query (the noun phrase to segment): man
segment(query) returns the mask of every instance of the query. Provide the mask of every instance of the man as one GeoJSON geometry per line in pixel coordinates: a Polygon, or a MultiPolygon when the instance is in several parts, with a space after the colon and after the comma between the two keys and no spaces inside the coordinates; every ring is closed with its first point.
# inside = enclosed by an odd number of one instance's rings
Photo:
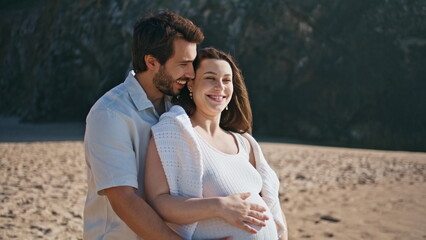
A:
{"type": "MultiPolygon", "coordinates": [[[[143,177],[145,158],[150,136],[150,127],[157,123],[160,115],[171,107],[170,97],[178,94],[188,80],[195,77],[192,63],[196,56],[196,48],[204,39],[203,33],[191,21],[171,12],[166,11],[156,15],[150,15],[142,19],[135,24],[134,30],[132,54],[134,71],[130,72],[125,81],[108,92],[97,101],[89,112],[86,121],[85,147],[88,170],[88,190],[84,213],[84,239],[181,239],[176,233],[172,231],[145,201],[142,196],[143,177]]],[[[249,195],[243,194],[224,198],[218,205],[228,220],[237,222],[242,220],[241,216],[250,214],[259,219],[263,217],[257,207],[244,201],[249,195]]],[[[211,205],[199,205],[203,207],[211,205]]]]}

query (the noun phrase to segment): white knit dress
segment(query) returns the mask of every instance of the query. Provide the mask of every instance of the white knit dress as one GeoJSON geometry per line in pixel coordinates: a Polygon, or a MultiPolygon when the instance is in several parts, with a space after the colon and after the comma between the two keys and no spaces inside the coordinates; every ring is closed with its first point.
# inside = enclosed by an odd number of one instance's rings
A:
{"type": "Polygon", "coordinates": [[[237,141],[239,150],[237,154],[226,154],[214,148],[205,141],[200,135],[196,134],[196,140],[200,147],[203,161],[203,177],[202,181],[203,187],[203,197],[209,197],[226,196],[237,193],[251,192],[251,196],[246,200],[263,206],[268,210],[264,213],[270,218],[266,222],[266,227],[251,226],[258,230],[257,234],[252,234],[238,228],[234,227],[220,218],[216,218],[200,221],[198,223],[192,239],[216,239],[230,236],[235,240],[273,240],[278,239],[276,226],[272,216],[268,207],[259,194],[262,188],[262,179],[260,175],[249,161],[249,155],[250,147],[245,144],[241,135],[232,133],[237,141]]]}

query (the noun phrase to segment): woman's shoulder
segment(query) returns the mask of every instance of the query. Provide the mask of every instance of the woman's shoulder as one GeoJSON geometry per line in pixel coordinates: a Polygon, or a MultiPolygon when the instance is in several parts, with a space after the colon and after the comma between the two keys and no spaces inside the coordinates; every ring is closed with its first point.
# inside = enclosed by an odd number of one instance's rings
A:
{"type": "Polygon", "coordinates": [[[160,117],[159,122],[151,127],[152,133],[156,141],[159,139],[164,139],[165,143],[171,141],[171,139],[182,141],[187,141],[194,142],[195,137],[194,134],[194,130],[192,126],[191,122],[188,116],[182,107],[174,105],[168,112],[163,113],[160,117]]]}
{"type": "Polygon", "coordinates": [[[166,112],[161,115],[157,124],[153,125],[156,126],[156,127],[169,124],[175,125],[180,123],[183,124],[188,124],[189,120],[189,118],[187,114],[184,109],[180,106],[178,105],[174,105],[166,112]]]}
{"type": "Polygon", "coordinates": [[[238,132],[229,131],[231,134],[235,136],[237,141],[240,143],[241,143],[242,147],[249,153],[251,152],[251,144],[249,140],[247,139],[246,134],[248,133],[236,133],[238,132]]]}
{"type": "Polygon", "coordinates": [[[168,111],[164,113],[160,116],[160,121],[162,118],[169,117],[176,117],[184,115],[187,116],[187,114],[183,108],[179,105],[173,105],[168,111]]]}

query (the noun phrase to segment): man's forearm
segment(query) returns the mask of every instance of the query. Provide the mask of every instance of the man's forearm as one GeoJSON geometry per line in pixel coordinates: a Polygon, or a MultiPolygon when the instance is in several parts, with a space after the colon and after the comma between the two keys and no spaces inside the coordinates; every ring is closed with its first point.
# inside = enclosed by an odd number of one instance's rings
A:
{"type": "Polygon", "coordinates": [[[182,239],[174,231],[169,228],[155,211],[140,197],[133,193],[116,191],[111,193],[111,190],[108,194],[108,198],[114,211],[137,235],[147,240],[154,239],[182,239]]]}

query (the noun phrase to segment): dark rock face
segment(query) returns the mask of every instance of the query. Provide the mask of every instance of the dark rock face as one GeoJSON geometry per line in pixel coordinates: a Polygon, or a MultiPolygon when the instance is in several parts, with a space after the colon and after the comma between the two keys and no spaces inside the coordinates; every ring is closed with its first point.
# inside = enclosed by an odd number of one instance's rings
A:
{"type": "Polygon", "coordinates": [[[421,0],[357,1],[300,1],[292,0],[212,1],[138,1],[134,0],[84,1],[49,1],[1,1],[1,27],[0,52],[2,59],[0,82],[0,113],[18,115],[24,120],[35,121],[83,120],[91,106],[104,92],[123,81],[130,64],[130,48],[133,25],[137,18],[151,10],[168,8],[189,18],[202,28],[206,36],[205,46],[214,46],[229,52],[237,59],[243,71],[249,90],[254,116],[254,135],[291,138],[326,144],[378,148],[426,151],[426,2],[421,0]]]}

